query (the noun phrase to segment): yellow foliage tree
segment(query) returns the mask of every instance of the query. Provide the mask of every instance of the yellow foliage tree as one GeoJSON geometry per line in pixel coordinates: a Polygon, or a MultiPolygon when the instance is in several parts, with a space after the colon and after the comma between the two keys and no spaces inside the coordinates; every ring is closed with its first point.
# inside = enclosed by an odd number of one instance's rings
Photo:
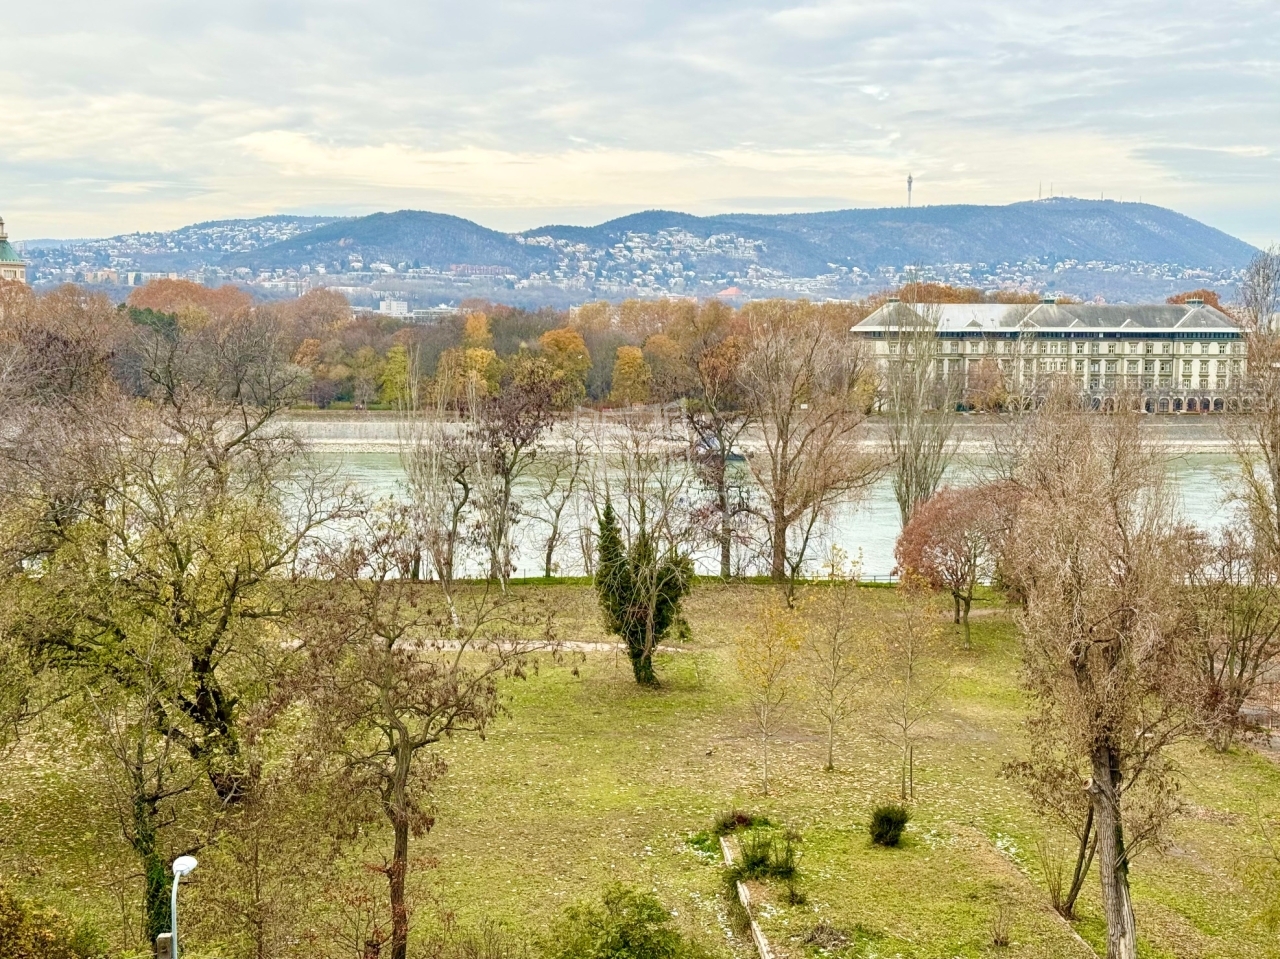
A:
{"type": "Polygon", "coordinates": [[[483,313],[473,313],[465,317],[463,335],[463,346],[465,350],[479,349],[483,350],[493,348],[493,337],[491,332],[487,315],[483,313]]]}
{"type": "Polygon", "coordinates": [[[760,609],[758,625],[741,631],[736,640],[737,667],[746,690],[756,731],[760,737],[763,771],[762,781],[764,795],[769,794],[769,744],[797,693],[797,662],[804,635],[802,624],[796,612],[788,607],[781,596],[770,598],[760,609]]]}
{"type": "Polygon", "coordinates": [[[591,368],[592,361],[584,340],[579,332],[568,327],[546,331],[539,339],[539,345],[550,366],[560,374],[564,385],[560,399],[561,405],[570,406],[582,400],[585,396],[586,377],[591,368]]]}
{"type": "Polygon", "coordinates": [[[652,380],[652,370],[646,361],[640,348],[632,346],[622,346],[617,349],[616,358],[613,370],[610,400],[614,405],[626,406],[648,402],[652,380]]]}

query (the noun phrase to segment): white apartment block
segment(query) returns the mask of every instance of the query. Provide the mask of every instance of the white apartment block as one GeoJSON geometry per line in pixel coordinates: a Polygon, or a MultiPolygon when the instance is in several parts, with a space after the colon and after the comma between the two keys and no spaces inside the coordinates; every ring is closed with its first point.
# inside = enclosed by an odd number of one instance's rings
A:
{"type": "Polygon", "coordinates": [[[913,331],[935,330],[937,375],[952,387],[959,403],[977,386],[997,376],[1007,394],[1029,399],[1042,394],[1053,380],[1066,381],[1078,388],[1098,408],[1112,408],[1118,393],[1141,395],[1147,412],[1200,412],[1236,410],[1244,403],[1245,342],[1238,326],[1225,313],[1194,299],[1183,305],[1134,305],[1065,304],[1047,300],[1037,304],[910,304],[890,300],[850,330],[853,336],[867,342],[881,370],[912,347],[913,331]]]}

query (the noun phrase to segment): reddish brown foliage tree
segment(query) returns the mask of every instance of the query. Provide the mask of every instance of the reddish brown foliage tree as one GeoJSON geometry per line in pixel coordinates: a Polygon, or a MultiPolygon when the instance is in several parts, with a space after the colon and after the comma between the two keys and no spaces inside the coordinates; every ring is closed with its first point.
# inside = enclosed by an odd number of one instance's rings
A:
{"type": "Polygon", "coordinates": [[[230,283],[214,289],[188,280],[170,279],[158,279],[134,290],[128,298],[129,305],[141,309],[149,309],[164,313],[178,313],[190,310],[202,310],[213,316],[229,317],[250,309],[253,304],[252,296],[230,283]]]}
{"type": "Polygon", "coordinates": [[[993,572],[995,551],[993,544],[998,522],[998,515],[994,505],[1002,491],[996,483],[965,489],[944,488],[918,506],[900,535],[895,548],[895,555],[900,575],[920,577],[934,589],[950,591],[954,601],[955,623],[963,625],[966,649],[970,644],[969,614],[977,584],[993,572]]]}
{"type": "Polygon", "coordinates": [[[1211,289],[1202,288],[1196,290],[1180,293],[1169,297],[1166,302],[1170,304],[1185,304],[1191,299],[1201,299],[1204,305],[1219,309],[1223,309],[1217,292],[1211,289]]]}

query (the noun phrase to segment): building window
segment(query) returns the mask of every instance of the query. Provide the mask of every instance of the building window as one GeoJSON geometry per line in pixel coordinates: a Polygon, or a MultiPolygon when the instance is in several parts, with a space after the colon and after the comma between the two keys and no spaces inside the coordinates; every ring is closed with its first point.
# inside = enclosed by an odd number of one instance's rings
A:
{"type": "Polygon", "coordinates": [[[1099,351],[1099,344],[1096,342],[1092,342],[1090,352],[1093,354],[1097,354],[1099,351]]]}
{"type": "Polygon", "coordinates": [[[895,341],[888,344],[888,350],[890,354],[897,354],[898,350],[898,345],[895,341]]]}
{"type": "Polygon", "coordinates": [[[1224,342],[1218,342],[1218,353],[1223,354],[1227,352],[1227,344],[1224,342]]]}
{"type": "Polygon", "coordinates": [[[1116,351],[1116,344],[1113,342],[1107,344],[1107,354],[1114,354],[1116,351]]]}
{"type": "Polygon", "coordinates": [[[1112,374],[1116,372],[1117,368],[1117,360],[1107,360],[1106,363],[1106,373],[1112,374]]]}
{"type": "Polygon", "coordinates": [[[1162,345],[1161,353],[1166,354],[1170,353],[1171,349],[1171,344],[1165,341],[1162,345]]]}
{"type": "Polygon", "coordinates": [[[1145,354],[1151,354],[1154,349],[1154,344],[1150,341],[1146,341],[1144,344],[1144,350],[1143,350],[1145,354]]]}
{"type": "Polygon", "coordinates": [[[1085,351],[1085,344],[1082,342],[1077,342],[1075,352],[1078,354],[1083,354],[1085,351]]]}

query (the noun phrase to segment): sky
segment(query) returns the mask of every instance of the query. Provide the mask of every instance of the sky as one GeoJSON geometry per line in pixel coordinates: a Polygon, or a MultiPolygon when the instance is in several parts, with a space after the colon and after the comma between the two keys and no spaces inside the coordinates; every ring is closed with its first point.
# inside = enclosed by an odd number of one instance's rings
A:
{"type": "Polygon", "coordinates": [[[798,211],[905,204],[908,173],[915,204],[1006,203],[1053,194],[1143,200],[1179,210],[1260,246],[1280,240],[1280,3],[1275,0],[1053,0],[963,0],[767,2],[755,0],[471,0],[465,3],[412,0],[224,0],[216,4],[50,0],[14,10],[0,39],[0,212],[14,238],[100,236],[266,213],[353,214],[408,208],[456,214],[505,231],[555,223],[588,224],[649,207],[697,213],[798,211]]]}

